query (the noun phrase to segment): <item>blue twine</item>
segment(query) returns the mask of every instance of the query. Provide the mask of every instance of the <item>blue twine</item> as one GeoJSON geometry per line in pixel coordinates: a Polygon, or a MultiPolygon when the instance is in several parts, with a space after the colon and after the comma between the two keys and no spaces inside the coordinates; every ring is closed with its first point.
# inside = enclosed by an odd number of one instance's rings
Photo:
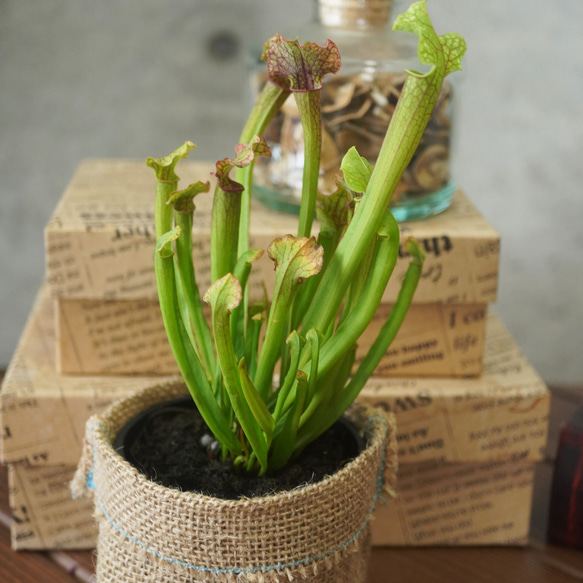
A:
{"type": "MultiPolygon", "coordinates": [[[[94,491],[98,507],[113,528],[128,540],[142,548],[147,552],[168,563],[199,572],[218,574],[240,573],[253,574],[259,572],[279,571],[304,565],[308,565],[332,555],[347,548],[359,538],[372,516],[376,503],[381,496],[386,458],[386,442],[388,430],[387,421],[382,417],[378,416],[368,420],[367,431],[374,420],[379,420],[385,425],[385,436],[382,443],[383,453],[377,478],[377,490],[363,524],[349,540],[333,549],[292,562],[283,564],[279,563],[273,565],[261,566],[250,568],[230,568],[226,569],[197,565],[175,558],[166,556],[133,537],[126,532],[112,519],[103,506],[93,478],[93,473],[95,458],[95,453],[93,453],[93,464],[86,478],[86,487],[94,491]]],[[[90,429],[92,430],[98,427],[105,431],[103,425],[97,424],[90,429]]]]}

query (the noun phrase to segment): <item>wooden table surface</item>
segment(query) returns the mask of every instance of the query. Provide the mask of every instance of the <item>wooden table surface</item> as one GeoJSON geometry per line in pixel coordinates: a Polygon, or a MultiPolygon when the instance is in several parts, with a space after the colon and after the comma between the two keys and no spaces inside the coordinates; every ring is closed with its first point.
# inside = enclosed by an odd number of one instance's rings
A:
{"type": "MultiPolygon", "coordinates": [[[[369,583],[432,582],[455,583],[460,582],[535,583],[583,581],[583,551],[566,549],[545,543],[545,537],[550,487],[560,425],[583,403],[583,388],[553,387],[552,407],[546,460],[537,466],[531,528],[531,543],[523,548],[497,547],[456,548],[374,548],[371,559],[369,583]]],[[[65,583],[92,581],[94,558],[91,552],[13,552],[10,547],[9,524],[11,520],[9,513],[6,468],[0,467],[0,583],[65,583]]]]}

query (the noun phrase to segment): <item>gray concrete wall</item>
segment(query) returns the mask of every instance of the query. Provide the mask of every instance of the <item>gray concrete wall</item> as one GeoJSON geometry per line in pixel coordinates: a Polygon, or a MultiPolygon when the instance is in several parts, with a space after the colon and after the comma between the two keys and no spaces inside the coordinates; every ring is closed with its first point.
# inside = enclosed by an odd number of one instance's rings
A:
{"type": "MultiPolygon", "coordinates": [[[[312,0],[260,2],[256,0],[104,0],[98,3],[87,0],[0,0],[0,305],[1,309],[0,366],[8,363],[43,275],[43,228],[78,163],[86,157],[142,157],[165,154],[187,138],[197,142],[200,159],[216,159],[228,155],[245,115],[245,48],[250,39],[263,38],[285,26],[286,31],[310,17],[312,0]],[[213,39],[227,38],[213,54],[213,39]],[[234,55],[220,59],[221,46],[227,54],[235,46],[234,55]]],[[[479,2],[452,0],[431,0],[429,7],[439,31],[460,31],[470,45],[462,85],[455,170],[458,181],[502,235],[501,279],[497,309],[543,377],[552,382],[580,382],[583,378],[583,254],[583,165],[580,158],[583,151],[583,38],[579,32],[583,17],[581,0],[526,0],[479,2]]]]}

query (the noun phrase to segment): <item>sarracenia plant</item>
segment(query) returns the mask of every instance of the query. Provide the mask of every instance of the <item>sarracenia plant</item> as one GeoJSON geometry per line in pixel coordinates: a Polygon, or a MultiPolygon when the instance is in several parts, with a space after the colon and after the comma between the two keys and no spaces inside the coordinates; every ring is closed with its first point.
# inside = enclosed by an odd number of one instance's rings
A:
{"type": "Polygon", "coordinates": [[[223,459],[231,458],[235,466],[261,474],[285,465],[291,457],[331,426],[353,402],[397,333],[410,304],[421,273],[424,254],[413,239],[405,243],[412,259],[395,303],[371,349],[354,370],[356,343],[374,316],[396,262],[399,246],[399,229],[388,207],[393,193],[420,140],[446,75],[460,68],[466,42],[457,34],[436,35],[423,0],[414,4],[396,20],[394,28],[419,35],[419,60],[432,68],[425,74],[410,72],[374,168],[352,148],[344,158],[336,192],[329,197],[317,194],[321,136],[320,91],[324,74],[337,72],[341,60],[336,46],[329,40],[324,47],[274,37],[266,42],[263,55],[270,76],[244,128],[233,160],[227,158],[217,163],[211,227],[211,286],[202,298],[211,306],[212,320],[210,328],[204,317],[192,256],[192,220],[195,196],[209,191],[210,184],[199,182],[179,191],[175,165],[195,147],[190,141],[165,158],[147,160],[157,177],[155,269],[161,310],[170,344],[186,384],[200,412],[221,447],[223,459]],[[252,265],[264,251],[249,248],[249,219],[254,157],[271,154],[260,134],[291,93],[298,104],[305,137],[305,171],[298,231],[274,240],[266,251],[275,264],[275,286],[270,300],[250,304],[246,289],[252,265]],[[313,215],[318,215],[319,234],[312,237],[313,215]]]}

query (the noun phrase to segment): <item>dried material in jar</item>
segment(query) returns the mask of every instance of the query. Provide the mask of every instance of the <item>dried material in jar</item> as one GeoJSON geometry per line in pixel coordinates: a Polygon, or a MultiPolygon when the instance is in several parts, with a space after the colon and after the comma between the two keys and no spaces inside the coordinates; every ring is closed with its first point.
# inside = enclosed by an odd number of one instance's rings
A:
{"type": "MultiPolygon", "coordinates": [[[[406,79],[406,72],[391,73],[383,72],[372,74],[338,75],[325,82],[322,92],[323,131],[320,188],[326,194],[335,190],[335,175],[339,172],[342,156],[353,146],[374,165],[406,79]]],[[[393,197],[393,202],[406,193],[408,197],[423,196],[437,191],[449,183],[450,159],[452,87],[446,81],[420,144],[402,178],[393,197]]],[[[298,194],[301,190],[301,168],[303,164],[303,136],[298,112],[292,96],[267,129],[266,138],[272,147],[273,155],[272,160],[262,160],[259,164],[259,182],[268,187],[286,188],[298,194]]]]}

